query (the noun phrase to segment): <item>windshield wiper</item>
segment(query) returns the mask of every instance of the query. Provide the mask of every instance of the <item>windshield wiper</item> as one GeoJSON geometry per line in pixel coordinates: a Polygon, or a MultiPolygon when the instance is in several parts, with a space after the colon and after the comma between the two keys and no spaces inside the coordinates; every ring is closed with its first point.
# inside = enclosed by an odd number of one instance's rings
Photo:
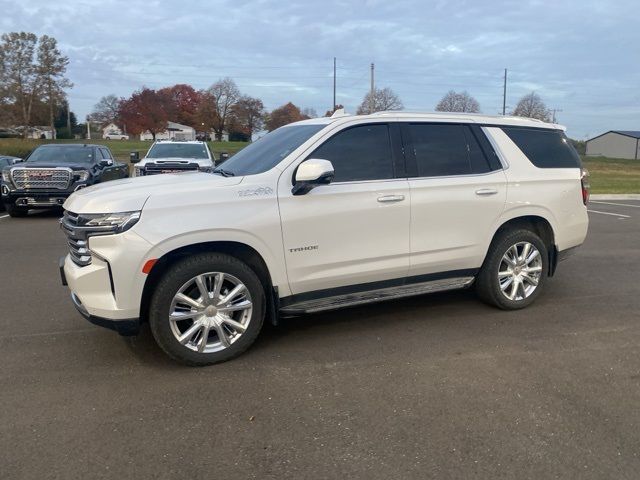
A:
{"type": "Polygon", "coordinates": [[[232,172],[228,170],[226,170],[222,168],[215,168],[212,173],[216,173],[221,175],[225,177],[230,177],[235,176],[235,173],[232,172]]]}

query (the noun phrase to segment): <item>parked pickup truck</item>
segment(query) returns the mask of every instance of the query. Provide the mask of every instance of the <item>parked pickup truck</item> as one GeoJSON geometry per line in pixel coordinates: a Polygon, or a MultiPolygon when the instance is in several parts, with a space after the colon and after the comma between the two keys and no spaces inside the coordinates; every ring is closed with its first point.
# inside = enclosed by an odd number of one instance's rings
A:
{"type": "Polygon", "coordinates": [[[88,186],[110,180],[128,177],[128,165],[116,162],[108,148],[100,145],[78,144],[50,144],[40,146],[31,152],[24,161],[3,168],[0,186],[1,199],[9,215],[13,217],[27,216],[28,209],[59,208],[72,193],[88,186]]]}
{"type": "Polygon", "coordinates": [[[146,176],[167,173],[176,173],[194,171],[211,172],[215,165],[215,158],[205,142],[199,141],[179,141],[171,140],[167,141],[159,140],[153,144],[143,159],[140,161],[138,152],[131,152],[130,161],[134,164],[133,177],[146,176]]]}
{"type": "Polygon", "coordinates": [[[62,264],[62,280],[70,287],[73,304],[88,320],[124,333],[134,333],[141,322],[149,322],[154,338],[169,356],[190,365],[202,365],[228,360],[246,350],[256,339],[264,321],[422,294],[474,286],[480,300],[504,310],[526,308],[547,289],[565,289],[568,283],[550,281],[558,264],[584,242],[588,225],[587,204],[589,192],[580,159],[560,126],[529,119],[458,114],[420,114],[404,112],[383,112],[370,115],[313,119],[282,126],[240,151],[211,173],[163,175],[113,182],[77,192],[66,201],[62,227],[68,238],[69,252],[62,264]]]}

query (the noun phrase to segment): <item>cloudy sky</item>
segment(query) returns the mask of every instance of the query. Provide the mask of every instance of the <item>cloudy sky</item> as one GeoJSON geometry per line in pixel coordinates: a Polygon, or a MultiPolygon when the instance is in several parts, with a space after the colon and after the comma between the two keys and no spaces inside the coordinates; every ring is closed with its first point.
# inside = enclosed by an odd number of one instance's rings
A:
{"type": "Polygon", "coordinates": [[[203,89],[222,77],[232,77],[243,92],[261,98],[269,110],[290,100],[302,107],[313,107],[320,115],[332,105],[332,57],[338,57],[338,101],[353,113],[369,87],[369,64],[376,62],[376,85],[397,91],[407,109],[431,110],[448,89],[467,90],[479,100],[483,113],[496,114],[502,110],[502,79],[504,67],[509,69],[507,108],[513,108],[521,95],[535,90],[551,108],[559,109],[557,120],[567,126],[570,136],[580,139],[611,129],[640,129],[640,29],[637,18],[637,1],[461,0],[333,0],[311,1],[255,0],[164,1],[76,0],[65,2],[0,0],[0,32],[25,30],[54,36],[70,60],[68,75],[75,85],[70,94],[71,107],[82,119],[103,94],[126,96],[143,85],[156,88],[184,82],[203,89]]]}

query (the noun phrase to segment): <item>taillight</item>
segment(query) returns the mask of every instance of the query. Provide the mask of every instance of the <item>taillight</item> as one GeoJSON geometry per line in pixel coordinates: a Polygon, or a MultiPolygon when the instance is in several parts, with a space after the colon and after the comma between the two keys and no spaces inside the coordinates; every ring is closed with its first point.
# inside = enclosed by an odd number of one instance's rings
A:
{"type": "Polygon", "coordinates": [[[585,206],[588,204],[590,192],[590,186],[588,178],[590,173],[585,169],[581,169],[581,184],[582,196],[583,202],[585,206]]]}

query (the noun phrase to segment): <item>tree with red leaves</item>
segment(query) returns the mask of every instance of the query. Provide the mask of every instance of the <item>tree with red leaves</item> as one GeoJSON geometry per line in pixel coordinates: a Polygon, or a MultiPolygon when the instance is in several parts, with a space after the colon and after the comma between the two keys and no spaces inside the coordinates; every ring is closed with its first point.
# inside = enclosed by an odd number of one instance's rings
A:
{"type": "Polygon", "coordinates": [[[157,91],[144,87],[142,89],[133,93],[129,99],[123,99],[120,104],[119,111],[119,117],[126,126],[128,131],[133,134],[139,134],[149,131],[155,140],[156,134],[166,130],[169,118],[163,97],[157,91]]]}
{"type": "Polygon", "coordinates": [[[290,102],[272,111],[268,116],[266,123],[267,131],[272,131],[284,125],[309,118],[301,112],[300,108],[290,102]]]}
{"type": "Polygon", "coordinates": [[[200,125],[196,117],[199,103],[201,100],[201,94],[195,90],[192,86],[184,84],[178,84],[171,87],[166,87],[157,91],[158,95],[162,98],[162,102],[167,113],[169,120],[199,129],[200,125]]]}

